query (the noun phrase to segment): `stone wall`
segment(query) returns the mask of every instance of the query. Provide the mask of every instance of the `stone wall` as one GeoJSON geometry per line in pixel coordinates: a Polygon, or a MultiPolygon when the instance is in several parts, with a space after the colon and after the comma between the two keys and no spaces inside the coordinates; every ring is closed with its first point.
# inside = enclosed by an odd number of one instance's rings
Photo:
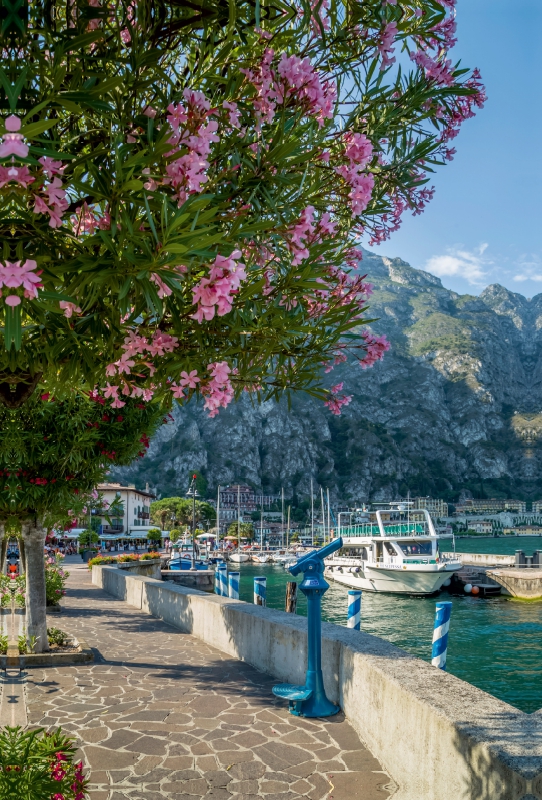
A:
{"type": "MultiPolygon", "coordinates": [[[[353,726],[400,787],[393,800],[542,800],[542,714],[527,715],[451,675],[437,669],[379,638],[324,622],[322,629],[324,683],[329,697],[339,703],[353,726]]],[[[222,651],[276,677],[280,681],[304,684],[307,646],[306,619],[281,612],[126,573],[113,567],[93,567],[93,582],[107,592],[199,638],[222,651]]]]}

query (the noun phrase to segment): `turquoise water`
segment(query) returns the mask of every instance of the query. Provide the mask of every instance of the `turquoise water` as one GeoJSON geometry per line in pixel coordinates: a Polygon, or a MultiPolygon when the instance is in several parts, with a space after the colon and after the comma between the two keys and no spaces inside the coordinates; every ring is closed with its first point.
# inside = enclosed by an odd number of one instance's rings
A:
{"type": "MultiPolygon", "coordinates": [[[[527,603],[504,597],[486,599],[469,596],[454,597],[443,593],[440,597],[453,601],[447,667],[449,672],[524,711],[531,712],[542,707],[542,602],[527,603]]],[[[430,661],[432,635],[436,598],[413,598],[364,593],[362,600],[362,631],[382,637],[424,660],[430,661]]],[[[267,575],[267,605],[284,611],[285,583],[293,577],[281,566],[242,564],[240,568],[240,599],[253,603],[253,578],[257,575],[267,575]]],[[[501,539],[460,539],[457,544],[457,551],[467,551],[467,543],[471,552],[512,552],[520,548],[531,554],[533,549],[542,549],[542,537],[511,537],[510,541],[501,539]],[[496,547],[509,547],[503,551],[496,547]]],[[[346,625],[347,589],[332,582],[323,599],[323,616],[326,621],[346,625]]],[[[306,614],[305,598],[298,592],[298,614],[306,614]]]]}
{"type": "Polygon", "coordinates": [[[470,553],[488,553],[495,554],[514,555],[516,550],[524,550],[527,555],[531,555],[534,550],[542,549],[542,536],[515,536],[483,537],[478,537],[456,538],[456,551],[470,553]]]}

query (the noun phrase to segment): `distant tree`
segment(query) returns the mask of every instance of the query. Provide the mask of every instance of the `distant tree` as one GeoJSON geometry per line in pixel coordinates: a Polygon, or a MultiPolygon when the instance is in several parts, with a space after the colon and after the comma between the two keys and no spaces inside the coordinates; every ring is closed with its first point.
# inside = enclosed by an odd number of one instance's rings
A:
{"type": "MultiPolygon", "coordinates": [[[[151,504],[150,512],[153,523],[161,523],[163,530],[168,522],[172,527],[177,527],[192,524],[192,502],[191,498],[175,497],[170,498],[164,498],[151,504]]],[[[196,512],[195,517],[196,523],[202,522],[211,524],[216,520],[216,511],[209,503],[202,501],[196,501],[196,512]]]]}
{"type": "MultiPolygon", "coordinates": [[[[240,531],[240,535],[242,538],[253,539],[254,537],[254,527],[252,523],[244,522],[239,525],[240,531]]],[[[237,537],[238,533],[238,526],[237,522],[232,522],[228,529],[227,535],[237,537]]]]}
{"type": "Polygon", "coordinates": [[[174,543],[178,541],[178,540],[181,536],[182,535],[180,530],[178,529],[171,529],[169,533],[169,538],[172,543],[174,543]]]}
{"type": "Polygon", "coordinates": [[[161,542],[161,530],[158,528],[151,528],[147,533],[147,539],[151,542],[155,543],[159,545],[161,542]]]}
{"type": "Polygon", "coordinates": [[[97,532],[90,529],[85,529],[79,536],[79,543],[80,547],[90,547],[94,544],[98,544],[100,542],[100,538],[97,532]]]}

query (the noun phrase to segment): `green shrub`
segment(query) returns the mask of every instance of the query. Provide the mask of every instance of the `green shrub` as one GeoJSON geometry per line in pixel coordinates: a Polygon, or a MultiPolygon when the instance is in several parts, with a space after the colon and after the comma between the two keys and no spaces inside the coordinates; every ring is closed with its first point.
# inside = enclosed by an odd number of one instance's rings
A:
{"type": "Polygon", "coordinates": [[[68,635],[64,632],[57,628],[47,628],[47,632],[49,644],[55,644],[61,647],[67,646],[70,640],[68,635]]]}
{"type": "Polygon", "coordinates": [[[57,555],[58,556],[45,558],[46,605],[50,606],[59,604],[61,597],[65,595],[65,585],[70,573],[63,569],[62,562],[63,556],[57,555]]]}
{"type": "Polygon", "coordinates": [[[89,796],[87,790],[88,780],[83,774],[81,761],[74,763],[76,749],[73,739],[64,735],[60,728],[49,733],[42,729],[24,731],[19,727],[11,727],[7,726],[0,731],[0,798],[24,800],[84,800],[89,796]]]}
{"type": "Polygon", "coordinates": [[[146,560],[156,559],[160,558],[160,554],[157,552],[148,552],[150,553],[145,553],[140,555],[139,560],[145,561],[146,560]]]}
{"type": "Polygon", "coordinates": [[[151,528],[147,533],[146,539],[154,543],[160,543],[162,538],[161,534],[161,530],[158,528],[151,528]]]}
{"type": "Polygon", "coordinates": [[[94,544],[98,544],[100,542],[100,538],[96,531],[89,529],[85,529],[79,536],[79,549],[87,549],[94,544]]]}

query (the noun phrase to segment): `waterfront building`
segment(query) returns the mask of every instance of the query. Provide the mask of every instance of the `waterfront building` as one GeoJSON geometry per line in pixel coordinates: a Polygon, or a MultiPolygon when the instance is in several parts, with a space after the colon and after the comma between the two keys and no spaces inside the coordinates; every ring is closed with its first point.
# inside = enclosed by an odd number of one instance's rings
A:
{"type": "Polygon", "coordinates": [[[470,522],[468,526],[469,529],[474,531],[479,534],[491,534],[493,531],[493,524],[491,521],[483,520],[475,520],[477,521],[470,522]]]}
{"type": "Polygon", "coordinates": [[[250,518],[251,514],[260,509],[263,505],[264,511],[274,504],[280,502],[280,497],[256,492],[249,486],[245,484],[235,484],[225,487],[221,487],[220,492],[220,516],[221,522],[228,523],[237,519],[238,511],[239,510],[241,517],[246,516],[250,518]]]}
{"type": "Polygon", "coordinates": [[[518,513],[524,513],[526,510],[526,501],[510,499],[501,499],[492,498],[488,499],[467,499],[462,503],[455,504],[455,516],[466,514],[497,514],[504,511],[514,511],[518,513]]]}
{"type": "Polygon", "coordinates": [[[542,513],[542,500],[538,500],[540,501],[533,501],[532,504],[532,512],[538,514],[538,513],[542,513]]]}
{"type": "Polygon", "coordinates": [[[448,517],[448,503],[438,498],[434,498],[427,496],[425,497],[416,497],[412,498],[415,508],[428,510],[432,517],[448,517]]]}
{"type": "Polygon", "coordinates": [[[77,538],[81,532],[91,526],[100,535],[101,548],[119,550],[141,548],[147,545],[147,535],[150,528],[155,527],[150,520],[150,503],[156,500],[156,496],[147,485],[145,490],[136,489],[134,483],[127,486],[118,483],[105,483],[97,485],[97,489],[105,502],[103,507],[93,508],[88,516],[81,517],[78,521],[78,526],[71,531],[70,538],[77,538]],[[119,514],[111,515],[108,510],[110,506],[119,508],[119,514]]]}

